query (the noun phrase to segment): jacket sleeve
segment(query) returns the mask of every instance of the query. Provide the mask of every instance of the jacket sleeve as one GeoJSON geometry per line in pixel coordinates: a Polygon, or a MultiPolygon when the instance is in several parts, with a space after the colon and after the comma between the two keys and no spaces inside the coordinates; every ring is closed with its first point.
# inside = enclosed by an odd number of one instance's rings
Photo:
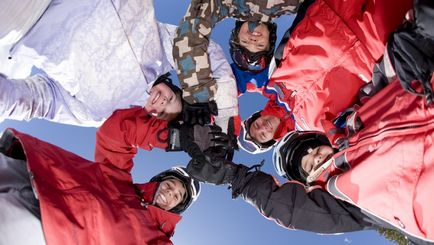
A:
{"type": "Polygon", "coordinates": [[[238,104],[238,95],[236,81],[234,75],[230,66],[221,47],[217,44],[211,41],[208,50],[209,57],[211,58],[211,69],[212,73],[217,85],[217,89],[214,98],[218,108],[218,114],[215,118],[215,124],[222,128],[223,132],[227,133],[229,119],[233,117],[239,117],[238,104]]]}
{"type": "Polygon", "coordinates": [[[87,106],[66,91],[60,84],[55,81],[50,79],[43,75],[36,75],[23,79],[10,79],[0,73],[0,122],[5,119],[22,120],[30,120],[34,118],[39,118],[51,121],[65,124],[96,127],[100,126],[104,118],[98,116],[94,113],[90,112],[87,106]]]}
{"type": "Polygon", "coordinates": [[[153,147],[164,148],[167,146],[167,122],[150,116],[140,107],[136,107],[129,109],[115,111],[111,117],[98,129],[96,137],[95,161],[113,165],[120,169],[130,171],[133,166],[133,159],[139,148],[152,151],[153,147]]]}
{"type": "Polygon", "coordinates": [[[319,188],[306,192],[305,187],[301,184],[297,182],[288,182],[280,187],[272,176],[259,171],[247,173],[244,177],[239,177],[237,183],[232,183],[233,192],[240,195],[246,201],[254,206],[266,217],[275,221],[279,224],[287,228],[323,233],[334,233],[354,231],[369,228],[370,224],[362,218],[364,217],[359,208],[341,200],[335,198],[330,194],[319,188]]]}
{"type": "MultiPolygon", "coordinates": [[[[210,61],[210,68],[216,83],[217,89],[214,98],[218,108],[218,114],[215,118],[215,123],[225,131],[227,127],[228,122],[231,117],[238,116],[238,97],[235,78],[230,66],[221,47],[216,43],[211,40],[207,51],[210,61]]],[[[173,67],[178,67],[174,62],[172,54],[173,44],[173,39],[176,33],[176,26],[159,22],[159,31],[162,38],[163,44],[168,61],[171,63],[173,67]]]]}
{"type": "Polygon", "coordinates": [[[183,92],[183,96],[186,101],[191,104],[201,102],[207,102],[214,99],[216,91],[215,80],[211,77],[210,60],[207,51],[209,44],[209,39],[211,31],[218,19],[216,12],[217,4],[213,4],[213,0],[192,0],[188,10],[181,22],[177,30],[177,34],[174,40],[173,56],[177,66],[177,72],[183,92]]]}

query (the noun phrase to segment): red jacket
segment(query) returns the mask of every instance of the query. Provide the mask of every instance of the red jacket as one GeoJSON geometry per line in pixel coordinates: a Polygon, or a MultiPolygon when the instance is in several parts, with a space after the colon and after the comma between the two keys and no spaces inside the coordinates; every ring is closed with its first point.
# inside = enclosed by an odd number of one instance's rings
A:
{"type": "Polygon", "coordinates": [[[388,36],[402,21],[407,10],[411,8],[411,0],[396,1],[392,0],[316,0],[308,8],[304,17],[293,30],[285,47],[280,65],[273,73],[267,86],[267,92],[271,93],[269,98],[274,99],[281,105],[294,114],[297,130],[315,130],[324,131],[321,124],[322,120],[333,120],[339,113],[357,102],[357,96],[360,88],[367,82],[371,80],[373,67],[377,60],[382,56],[388,36]]]}
{"type": "MultiPolygon", "coordinates": [[[[133,184],[130,172],[132,165],[133,149],[121,157],[115,157],[115,154],[104,157],[104,151],[98,151],[97,155],[101,162],[91,162],[63,149],[32,137],[10,129],[20,141],[26,154],[28,165],[39,199],[44,233],[47,244],[114,244],[172,244],[170,240],[176,224],[182,218],[178,215],[150,205],[157,187],[157,183],[150,183],[142,185],[133,184]],[[143,190],[143,196],[139,197],[137,193],[137,189],[143,190]],[[115,160],[112,165],[109,159],[115,160]]],[[[108,120],[106,125],[116,125],[115,121],[125,115],[124,119],[119,125],[124,131],[127,141],[134,145],[121,147],[121,142],[97,140],[97,149],[103,149],[108,152],[111,146],[117,147],[112,150],[133,148],[137,145],[146,146],[150,150],[155,142],[155,134],[149,133],[166,124],[146,116],[142,110],[132,109],[115,112],[113,119],[108,120]],[[133,136],[133,131],[138,134],[133,136]]],[[[113,134],[117,128],[113,127],[113,134]]]]}
{"type": "Polygon", "coordinates": [[[147,114],[147,112],[140,107],[136,107],[129,109],[123,109],[115,111],[98,130],[96,136],[97,142],[95,152],[95,161],[100,162],[109,162],[124,170],[130,171],[133,165],[132,158],[136,155],[139,148],[146,150],[151,150],[155,147],[164,149],[167,145],[168,130],[167,129],[167,121],[160,120],[147,114]]]}
{"type": "Polygon", "coordinates": [[[434,141],[434,106],[427,107],[423,98],[406,92],[396,80],[377,94],[357,111],[352,118],[359,118],[363,125],[362,129],[348,138],[348,147],[335,154],[330,161],[331,164],[321,176],[320,180],[327,180],[326,189],[335,196],[358,206],[365,212],[385,223],[393,226],[410,236],[427,241],[434,242],[434,214],[432,194],[432,189],[434,181],[434,150],[432,146],[434,141]]]}

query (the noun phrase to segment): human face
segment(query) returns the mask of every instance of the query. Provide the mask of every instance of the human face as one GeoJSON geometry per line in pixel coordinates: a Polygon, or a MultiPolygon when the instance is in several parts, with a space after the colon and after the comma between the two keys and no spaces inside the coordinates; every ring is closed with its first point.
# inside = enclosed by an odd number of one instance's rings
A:
{"type": "Polygon", "coordinates": [[[302,157],[301,164],[302,169],[309,175],[313,173],[316,170],[324,163],[330,159],[333,155],[334,151],[333,151],[332,147],[331,147],[327,145],[323,145],[317,147],[313,149],[311,147],[308,151],[308,154],[302,157]]]}
{"type": "Polygon", "coordinates": [[[151,88],[149,97],[145,105],[145,108],[147,112],[156,117],[163,120],[169,121],[175,118],[180,113],[182,109],[182,105],[180,95],[175,94],[167,85],[163,83],[159,83],[151,88]]]}
{"type": "Polygon", "coordinates": [[[280,123],[280,119],[278,117],[271,115],[263,115],[265,116],[261,116],[254,121],[251,125],[249,131],[250,136],[256,141],[260,143],[265,143],[273,139],[277,129],[280,123]]]}
{"type": "Polygon", "coordinates": [[[171,178],[172,179],[167,179],[162,181],[155,196],[155,204],[159,207],[163,209],[168,211],[175,207],[183,201],[186,195],[186,190],[184,186],[181,181],[177,179],[171,178]]]}
{"type": "Polygon", "coordinates": [[[243,47],[250,51],[250,52],[255,53],[262,51],[266,51],[268,50],[270,45],[269,42],[269,31],[267,25],[261,23],[261,24],[256,27],[253,31],[254,32],[249,32],[248,26],[248,22],[244,22],[246,23],[243,23],[240,29],[238,36],[239,44],[243,47]]]}

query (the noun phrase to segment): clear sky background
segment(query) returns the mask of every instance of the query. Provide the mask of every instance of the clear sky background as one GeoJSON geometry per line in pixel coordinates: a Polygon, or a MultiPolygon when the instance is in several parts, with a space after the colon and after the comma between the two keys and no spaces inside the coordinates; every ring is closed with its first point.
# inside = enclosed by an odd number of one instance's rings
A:
{"type": "MultiPolygon", "coordinates": [[[[373,231],[356,232],[337,235],[321,235],[309,232],[288,230],[265,218],[252,206],[241,199],[232,200],[230,190],[225,186],[202,185],[202,190],[200,198],[190,209],[185,212],[182,220],[178,225],[173,240],[174,244],[209,245],[234,244],[238,245],[251,244],[325,244],[334,245],[345,244],[364,245],[368,244],[373,245],[392,244],[373,231]]],[[[12,127],[69,150],[88,159],[93,159],[96,129],[56,124],[41,120],[33,120],[29,122],[6,121],[0,124],[1,131],[8,127],[12,127]]],[[[151,152],[141,151],[135,159],[135,166],[133,170],[133,177],[136,182],[146,182],[154,175],[174,165],[185,165],[189,160],[186,153],[169,153],[156,149],[151,152]]],[[[156,15],[159,21],[173,24],[177,24],[187,10],[190,0],[154,0],[156,15]]],[[[235,154],[235,162],[250,165],[266,160],[263,171],[275,175],[271,159],[271,152],[257,155],[250,155],[240,151],[235,154]]],[[[260,95],[248,94],[240,97],[240,112],[243,119],[254,112],[261,109],[266,101],[260,95]]],[[[211,37],[222,46],[228,56],[228,40],[234,21],[227,19],[217,25],[211,37]]],[[[278,19],[278,42],[286,29],[290,27],[293,17],[285,16],[278,19]]],[[[278,178],[282,183],[286,180],[278,178]]]]}

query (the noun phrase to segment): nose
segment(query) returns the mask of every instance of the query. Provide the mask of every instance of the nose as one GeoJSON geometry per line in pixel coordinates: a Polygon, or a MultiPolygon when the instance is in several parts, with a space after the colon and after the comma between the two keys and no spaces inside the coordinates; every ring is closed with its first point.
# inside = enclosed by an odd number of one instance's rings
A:
{"type": "Polygon", "coordinates": [[[170,198],[168,200],[172,199],[173,193],[171,192],[173,191],[169,189],[167,190],[166,191],[166,195],[167,193],[166,198],[170,198]]]}
{"type": "Polygon", "coordinates": [[[249,36],[249,40],[253,42],[256,42],[257,41],[257,37],[251,34],[249,36]]]}
{"type": "Polygon", "coordinates": [[[155,110],[159,113],[163,111],[166,106],[168,102],[167,98],[165,97],[161,98],[159,98],[158,101],[153,104],[155,110]]]}
{"type": "Polygon", "coordinates": [[[161,106],[165,106],[167,103],[167,98],[164,96],[162,96],[162,99],[161,97],[157,103],[161,105],[161,106]]]}

